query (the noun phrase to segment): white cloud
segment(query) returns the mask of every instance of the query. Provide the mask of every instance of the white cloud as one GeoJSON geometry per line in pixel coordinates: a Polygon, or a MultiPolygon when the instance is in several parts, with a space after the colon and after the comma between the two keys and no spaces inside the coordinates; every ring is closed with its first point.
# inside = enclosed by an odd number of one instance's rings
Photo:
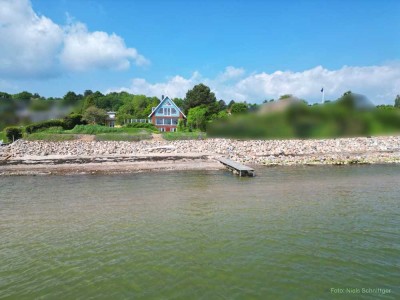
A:
{"type": "Polygon", "coordinates": [[[7,0],[0,0],[0,74],[6,74],[8,77],[23,74],[27,77],[34,75],[45,76],[55,71],[56,57],[62,43],[63,37],[63,31],[59,26],[46,17],[36,15],[32,9],[28,0],[21,0],[17,1],[7,0]]]}
{"type": "Polygon", "coordinates": [[[161,97],[161,95],[167,95],[170,97],[174,98],[176,97],[183,98],[188,90],[201,81],[201,77],[199,73],[195,72],[191,77],[187,79],[181,76],[175,76],[169,79],[165,82],[152,84],[148,82],[142,78],[137,78],[133,79],[130,87],[126,87],[109,89],[106,93],[113,91],[126,91],[135,94],[143,94],[149,96],[154,96],[161,97]]]}
{"type": "Polygon", "coordinates": [[[133,48],[128,48],[123,39],[114,33],[110,34],[98,31],[90,32],[84,24],[72,21],[68,26],[60,26],[47,17],[37,15],[34,11],[29,0],[0,0],[0,76],[28,78],[42,76],[52,76],[64,70],[77,71],[83,71],[95,69],[128,69],[133,61],[137,65],[145,65],[148,61],[133,48]]]}
{"type": "Polygon", "coordinates": [[[307,99],[316,99],[320,98],[320,88],[324,87],[327,99],[335,99],[348,90],[364,94],[376,103],[381,103],[385,101],[394,99],[395,95],[400,92],[398,88],[400,81],[400,64],[393,64],[391,65],[357,67],[345,66],[337,70],[329,70],[319,66],[302,72],[278,71],[270,74],[262,73],[252,75],[240,81],[235,84],[235,90],[244,96],[256,99],[263,96],[266,98],[271,97],[277,97],[283,94],[293,94],[299,97],[307,99]]]}
{"type": "Polygon", "coordinates": [[[264,72],[252,74],[244,77],[244,70],[228,67],[215,78],[204,78],[198,72],[188,79],[178,75],[160,83],[150,83],[143,79],[133,79],[131,86],[113,90],[123,90],[138,94],[144,94],[154,96],[159,96],[164,93],[172,97],[184,97],[188,89],[201,82],[209,86],[216,95],[218,99],[254,102],[261,102],[266,99],[276,98],[284,94],[292,94],[298,97],[303,98],[311,102],[315,102],[321,99],[320,88],[325,87],[325,99],[334,100],[348,90],[366,95],[372,101],[377,104],[386,103],[392,103],[396,95],[400,93],[400,64],[395,63],[379,66],[354,67],[345,66],[337,70],[329,70],[320,66],[300,72],[284,71],[277,71],[269,74],[264,72]]]}
{"type": "Polygon", "coordinates": [[[113,69],[118,70],[130,68],[130,60],[134,61],[138,65],[143,65],[149,62],[133,48],[127,48],[122,38],[113,33],[110,35],[104,32],[89,32],[84,24],[78,22],[67,27],[65,31],[64,46],[60,56],[62,64],[67,68],[74,71],[83,71],[94,68],[113,69]]]}
{"type": "Polygon", "coordinates": [[[231,80],[237,79],[239,78],[245,74],[245,70],[242,68],[236,68],[232,66],[229,66],[225,68],[224,72],[221,73],[217,78],[217,80],[221,82],[225,82],[231,80]]]}

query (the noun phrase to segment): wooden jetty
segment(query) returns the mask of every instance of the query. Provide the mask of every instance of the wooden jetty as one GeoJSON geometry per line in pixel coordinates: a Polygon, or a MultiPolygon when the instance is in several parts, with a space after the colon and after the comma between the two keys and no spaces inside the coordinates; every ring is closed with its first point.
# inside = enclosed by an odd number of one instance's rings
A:
{"type": "Polygon", "coordinates": [[[244,176],[248,176],[252,177],[255,176],[255,172],[254,169],[236,162],[232,160],[225,158],[218,158],[217,160],[227,167],[230,170],[234,173],[240,176],[240,177],[244,176]]]}

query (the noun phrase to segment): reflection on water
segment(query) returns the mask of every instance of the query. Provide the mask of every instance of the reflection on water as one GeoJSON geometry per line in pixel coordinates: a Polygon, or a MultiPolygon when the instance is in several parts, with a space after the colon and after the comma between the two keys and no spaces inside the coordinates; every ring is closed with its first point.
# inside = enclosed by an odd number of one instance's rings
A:
{"type": "Polygon", "coordinates": [[[104,299],[117,298],[241,298],[331,298],[330,288],[390,288],[393,292],[383,296],[379,294],[363,294],[367,298],[395,298],[398,283],[400,246],[398,232],[400,220],[399,197],[400,167],[393,165],[382,166],[266,168],[257,170],[256,178],[238,178],[225,171],[206,172],[144,173],[131,175],[95,176],[2,177],[0,181],[0,297],[23,298],[88,298],[101,295],[104,299]]]}

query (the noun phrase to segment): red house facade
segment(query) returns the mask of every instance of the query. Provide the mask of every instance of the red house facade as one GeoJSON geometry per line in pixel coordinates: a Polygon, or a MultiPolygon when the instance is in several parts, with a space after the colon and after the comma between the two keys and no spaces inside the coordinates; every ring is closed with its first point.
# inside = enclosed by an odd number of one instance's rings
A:
{"type": "Polygon", "coordinates": [[[179,120],[183,120],[187,118],[186,117],[176,104],[168,97],[163,96],[161,101],[159,105],[152,109],[152,113],[148,116],[153,124],[162,132],[173,132],[177,131],[177,127],[179,120]]]}

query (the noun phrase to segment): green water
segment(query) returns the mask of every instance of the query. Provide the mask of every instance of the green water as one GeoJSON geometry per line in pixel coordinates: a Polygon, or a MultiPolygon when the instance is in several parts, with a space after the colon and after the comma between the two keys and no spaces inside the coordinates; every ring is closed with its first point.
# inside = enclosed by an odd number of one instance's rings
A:
{"type": "Polygon", "coordinates": [[[399,299],[400,265],[400,166],[383,166],[270,168],[258,169],[256,178],[238,178],[225,171],[205,172],[151,173],[111,176],[72,176],[0,177],[0,298],[13,299],[282,299],[399,299]],[[332,293],[331,288],[360,288],[360,293],[352,294],[345,290],[342,294],[332,293]],[[378,292],[361,293],[362,288],[368,289],[385,288],[391,291],[384,295],[378,292]]]}

